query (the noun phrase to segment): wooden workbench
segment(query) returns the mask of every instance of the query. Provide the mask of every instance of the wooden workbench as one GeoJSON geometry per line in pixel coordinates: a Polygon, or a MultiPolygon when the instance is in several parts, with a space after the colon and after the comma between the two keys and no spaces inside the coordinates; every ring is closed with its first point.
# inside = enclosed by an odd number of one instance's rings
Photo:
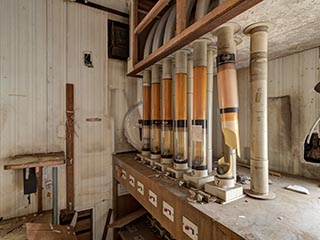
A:
{"type": "MultiPolygon", "coordinates": [[[[134,160],[135,154],[122,154],[113,157],[114,163],[114,176],[116,181],[124,185],[132,195],[178,240],[186,240],[190,238],[182,232],[182,216],[186,217],[199,227],[198,240],[220,240],[224,239],[229,240],[245,239],[252,240],[301,240],[320,240],[320,189],[317,182],[301,178],[289,176],[276,177],[272,176],[270,178],[272,181],[271,189],[278,197],[274,200],[267,201],[257,200],[247,197],[225,205],[215,203],[201,204],[188,202],[186,199],[188,195],[188,190],[184,188],[179,187],[177,181],[163,176],[158,177],[156,172],[144,165],[134,160]],[[174,222],[169,221],[162,213],[162,204],[163,200],[169,203],[174,207],[174,222]],[[304,195],[284,189],[289,184],[301,185],[305,187],[310,191],[310,195],[304,195]],[[129,175],[135,177],[135,182],[139,181],[144,184],[144,197],[137,191],[137,187],[129,184],[129,175]],[[157,209],[149,202],[148,195],[148,190],[152,190],[157,196],[157,209]],[[122,170],[126,170],[126,180],[122,175],[122,170]]],[[[248,169],[243,168],[239,168],[238,171],[243,174],[249,175],[248,169]]]]}
{"type": "Polygon", "coordinates": [[[31,154],[21,155],[17,155],[11,158],[10,157],[9,163],[4,166],[5,171],[6,170],[16,170],[28,168],[34,168],[32,167],[38,168],[48,166],[52,166],[63,165],[65,162],[65,156],[64,152],[55,152],[53,153],[41,153],[31,154]]]}
{"type": "Polygon", "coordinates": [[[42,168],[45,167],[50,167],[48,166],[54,167],[65,164],[65,155],[63,151],[60,152],[42,153],[27,154],[21,155],[17,155],[10,158],[8,164],[4,165],[4,170],[19,170],[29,168],[36,168],[37,183],[38,203],[38,213],[40,214],[42,211],[42,168]]]}

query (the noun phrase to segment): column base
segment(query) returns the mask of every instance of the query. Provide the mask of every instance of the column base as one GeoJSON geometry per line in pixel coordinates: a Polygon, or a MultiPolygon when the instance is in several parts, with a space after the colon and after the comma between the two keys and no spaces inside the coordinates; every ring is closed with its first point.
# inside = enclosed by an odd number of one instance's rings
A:
{"type": "Polygon", "coordinates": [[[275,193],[274,193],[270,191],[266,194],[260,194],[254,193],[251,189],[247,189],[243,191],[246,192],[244,193],[251,197],[256,199],[265,200],[272,200],[276,198],[276,197],[275,193]]]}

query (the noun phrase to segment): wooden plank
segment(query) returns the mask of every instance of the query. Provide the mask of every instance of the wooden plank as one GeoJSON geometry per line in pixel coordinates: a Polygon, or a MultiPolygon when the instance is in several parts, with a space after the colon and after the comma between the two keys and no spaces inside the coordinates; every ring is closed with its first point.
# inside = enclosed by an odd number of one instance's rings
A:
{"type": "Polygon", "coordinates": [[[77,240],[91,240],[92,239],[91,234],[90,232],[87,232],[77,235],[77,240]]]}
{"type": "Polygon", "coordinates": [[[144,11],[144,12],[148,12],[154,7],[155,3],[150,1],[138,1],[138,9],[144,11]]]}
{"type": "Polygon", "coordinates": [[[177,35],[168,42],[152,53],[147,57],[141,61],[134,65],[134,69],[126,75],[131,77],[135,77],[139,73],[157,62],[178,50],[207,33],[213,30],[224,23],[240,14],[254,6],[264,0],[226,0],[221,4],[208,13],[206,15],[177,35]]]}
{"type": "Polygon", "coordinates": [[[26,223],[27,234],[28,240],[36,240],[40,239],[53,240],[77,240],[77,238],[72,228],[68,226],[54,225],[50,224],[36,223],[26,223]]]}
{"type": "Polygon", "coordinates": [[[105,225],[103,234],[102,239],[103,240],[107,240],[108,232],[109,227],[108,226],[110,223],[112,214],[112,210],[111,207],[108,211],[108,213],[105,225]]]}
{"type": "MultiPolygon", "coordinates": [[[[118,184],[117,180],[113,177],[113,186],[112,190],[113,212],[113,220],[114,222],[117,218],[118,220],[118,212],[119,208],[118,205],[118,184]]],[[[117,229],[113,229],[113,240],[116,240],[118,236],[118,231],[117,229]]],[[[113,172],[113,176],[115,176],[115,168],[113,167],[113,172]]],[[[114,164],[114,160],[113,158],[113,166],[116,164],[114,164]]]]}
{"type": "Polygon", "coordinates": [[[146,227],[146,219],[144,218],[142,218],[129,224],[128,227],[124,228],[119,231],[119,234],[122,240],[134,240],[141,239],[152,240],[156,240],[165,239],[163,238],[159,238],[159,236],[157,232],[153,231],[153,229],[148,227],[146,227]],[[136,229],[136,231],[132,231],[132,229],[136,229]]]}
{"type": "Polygon", "coordinates": [[[217,229],[217,239],[222,240],[243,240],[243,238],[242,238],[224,226],[220,224],[218,224],[217,229]]]}
{"type": "Polygon", "coordinates": [[[135,29],[134,32],[134,34],[138,34],[142,32],[158,15],[170,2],[172,0],[159,0],[146,16],[145,16],[135,29]]]}
{"type": "Polygon", "coordinates": [[[115,221],[107,227],[112,228],[120,228],[126,225],[142,216],[146,214],[148,212],[143,208],[142,208],[138,210],[132,213],[131,213],[126,216],[115,221]]]}
{"type": "Polygon", "coordinates": [[[8,164],[4,165],[4,169],[7,170],[15,170],[34,167],[53,166],[57,165],[61,165],[65,163],[65,156],[64,152],[53,152],[51,153],[40,153],[21,155],[17,155],[11,158],[8,164]]]}
{"type": "Polygon", "coordinates": [[[37,190],[38,206],[38,214],[42,213],[43,210],[42,205],[42,181],[43,171],[42,167],[38,167],[36,168],[37,184],[37,190]]]}
{"type": "Polygon", "coordinates": [[[66,87],[66,114],[67,118],[66,127],[66,178],[67,184],[66,188],[67,202],[66,207],[67,205],[67,209],[72,210],[74,209],[74,154],[74,85],[72,84],[67,84],[66,87]]]}
{"type": "Polygon", "coordinates": [[[58,160],[56,161],[49,161],[37,163],[24,164],[20,165],[6,165],[4,166],[4,170],[17,170],[27,168],[40,167],[51,166],[62,165],[66,162],[63,160],[58,160]]]}
{"type": "Polygon", "coordinates": [[[85,218],[87,219],[79,220],[77,222],[75,228],[75,232],[79,232],[84,231],[86,230],[90,232],[91,230],[92,223],[90,218],[85,218]]]}
{"type": "Polygon", "coordinates": [[[182,31],[186,29],[187,24],[186,17],[186,0],[176,0],[176,34],[178,34],[182,32],[182,31]]]}

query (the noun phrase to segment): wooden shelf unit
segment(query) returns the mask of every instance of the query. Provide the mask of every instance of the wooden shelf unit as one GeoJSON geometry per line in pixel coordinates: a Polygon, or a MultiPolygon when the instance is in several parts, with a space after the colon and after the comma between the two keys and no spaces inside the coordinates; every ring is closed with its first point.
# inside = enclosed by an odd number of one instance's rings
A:
{"type": "Polygon", "coordinates": [[[176,36],[145,58],[139,61],[138,56],[138,45],[139,34],[151,24],[158,15],[171,1],[169,0],[159,0],[144,18],[139,23],[138,18],[138,10],[139,0],[132,0],[134,14],[132,27],[134,28],[133,35],[133,49],[132,54],[133,68],[127,75],[131,77],[136,77],[140,72],[180,49],[184,47],[205,34],[211,31],[247,10],[264,0],[225,0],[219,5],[189,27],[186,26],[186,0],[176,0],[176,36]]]}

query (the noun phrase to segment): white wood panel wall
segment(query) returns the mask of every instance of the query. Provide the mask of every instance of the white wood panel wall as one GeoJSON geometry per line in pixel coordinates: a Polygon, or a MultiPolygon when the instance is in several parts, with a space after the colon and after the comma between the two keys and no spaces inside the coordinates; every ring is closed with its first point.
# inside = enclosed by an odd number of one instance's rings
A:
{"type": "MultiPolygon", "coordinates": [[[[112,132],[113,121],[120,119],[131,105],[136,103],[139,98],[136,89],[137,81],[125,78],[126,63],[115,60],[107,60],[107,17],[122,21],[127,20],[97,10],[61,0],[0,0],[0,162],[0,216],[8,218],[36,212],[37,204],[36,196],[32,195],[32,204],[27,206],[27,199],[23,194],[22,171],[4,171],[3,167],[12,155],[27,153],[65,150],[65,83],[73,83],[75,91],[75,116],[76,120],[75,153],[75,206],[77,210],[89,208],[94,208],[94,217],[95,239],[101,239],[103,229],[108,208],[112,206],[112,147],[113,143],[112,132]],[[112,94],[108,94],[109,78],[112,83],[122,83],[118,96],[107,101],[112,94]],[[91,51],[94,68],[87,68],[83,63],[83,51],[91,51]],[[122,106],[123,95],[127,97],[127,104],[108,115],[110,103],[122,106]],[[86,118],[101,118],[100,122],[88,122],[86,118]]],[[[44,168],[44,209],[51,209],[52,205],[51,182],[51,168],[44,168]]],[[[61,166],[59,170],[59,208],[65,208],[65,167],[61,166]]],[[[121,129],[120,124],[117,129],[121,129]]]]}
{"type": "MultiPolygon", "coordinates": [[[[60,38],[63,33],[63,24],[57,26],[48,34],[47,28],[53,19],[57,20],[55,13],[59,12],[57,25],[64,22],[64,15],[60,8],[64,2],[50,0],[46,1],[39,1],[35,0],[25,1],[11,0],[13,1],[0,0],[0,96],[1,100],[0,109],[0,215],[6,218],[36,212],[37,200],[34,194],[31,198],[31,205],[27,205],[27,199],[23,192],[23,176],[22,171],[4,171],[3,166],[8,162],[7,157],[19,154],[64,150],[64,141],[57,137],[56,131],[58,124],[63,124],[63,110],[60,109],[63,99],[62,94],[53,96],[53,92],[61,91],[58,80],[63,87],[65,82],[64,65],[55,54],[49,58],[47,52],[58,52],[65,57],[63,43],[60,38]],[[62,66],[57,70],[56,65],[62,66]]],[[[50,180],[51,173],[50,169],[44,169],[45,186],[43,194],[45,210],[51,208],[52,194],[48,194],[51,190],[50,180]]],[[[59,195],[62,197],[59,202],[62,208],[65,202],[61,200],[65,194],[63,177],[65,168],[60,167],[59,195]]]]}
{"type": "MultiPolygon", "coordinates": [[[[268,125],[269,135],[269,165],[271,169],[292,174],[298,174],[309,177],[316,178],[320,178],[320,167],[315,164],[305,163],[303,159],[303,150],[304,140],[313,123],[320,112],[320,96],[313,89],[316,84],[320,81],[319,74],[319,48],[315,48],[303,52],[270,61],[268,70],[269,74],[268,85],[269,109],[269,121],[268,125]],[[280,101],[283,96],[290,96],[290,106],[285,106],[281,105],[282,109],[272,110],[270,101],[280,101]],[[289,116],[283,116],[283,112],[287,112],[289,116]]],[[[250,148],[250,123],[249,82],[249,68],[238,70],[239,95],[240,103],[240,120],[241,149],[244,154],[246,148],[250,148]]],[[[247,156],[243,156],[245,162],[247,156]]]]}
{"type": "Polygon", "coordinates": [[[113,152],[123,152],[130,151],[135,150],[127,141],[124,135],[124,119],[125,115],[131,106],[138,102],[141,92],[142,86],[138,84],[136,79],[129,78],[126,76],[127,68],[127,62],[114,59],[108,59],[108,67],[109,71],[108,76],[108,88],[111,96],[111,100],[109,110],[113,120],[114,143],[114,147],[113,152]],[[138,93],[138,85],[141,86],[138,93]]]}

